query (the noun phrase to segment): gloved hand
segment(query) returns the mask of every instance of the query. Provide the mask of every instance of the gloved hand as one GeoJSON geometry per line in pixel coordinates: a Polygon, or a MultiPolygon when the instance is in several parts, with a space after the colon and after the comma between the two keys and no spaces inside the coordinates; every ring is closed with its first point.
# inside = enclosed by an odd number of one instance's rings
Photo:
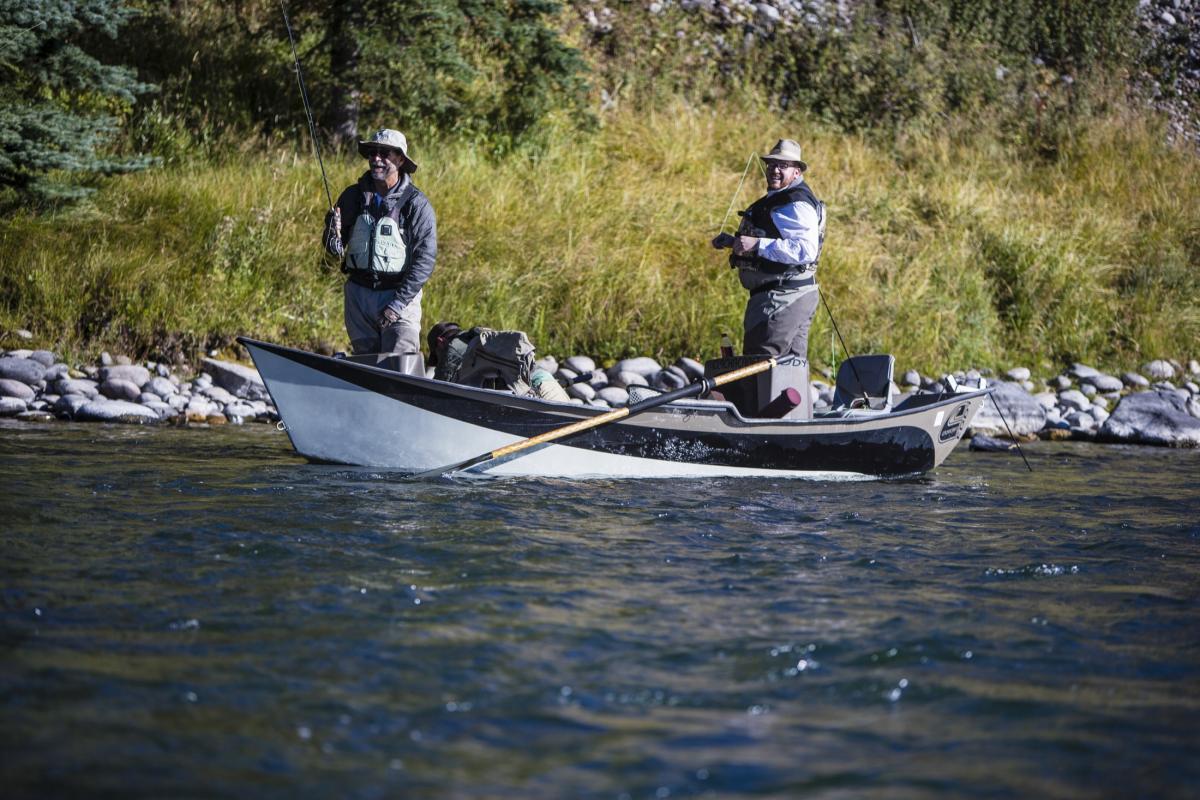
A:
{"type": "Polygon", "coordinates": [[[382,329],[394,324],[400,320],[400,312],[396,311],[390,306],[384,308],[379,317],[379,327],[382,329]]]}
{"type": "Polygon", "coordinates": [[[725,249],[733,246],[735,238],[732,234],[722,232],[711,241],[712,247],[716,249],[725,249]]]}
{"type": "Polygon", "coordinates": [[[746,255],[752,253],[757,249],[759,242],[758,237],[748,236],[739,236],[734,238],[732,245],[735,255],[746,255]]]}

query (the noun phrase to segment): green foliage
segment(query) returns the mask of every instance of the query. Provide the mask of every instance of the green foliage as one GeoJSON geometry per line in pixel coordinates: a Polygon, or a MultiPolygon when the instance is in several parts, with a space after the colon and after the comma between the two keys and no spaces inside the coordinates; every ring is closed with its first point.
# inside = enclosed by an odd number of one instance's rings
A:
{"type": "Polygon", "coordinates": [[[143,158],[113,159],[99,154],[117,129],[119,118],[127,114],[137,95],[150,90],[127,68],[105,64],[87,52],[90,39],[98,36],[112,38],[133,12],[117,0],[93,0],[86,4],[57,0],[0,1],[0,187],[6,187],[23,200],[32,197],[68,199],[84,196],[89,190],[78,183],[84,175],[133,171],[151,163],[143,158]]]}
{"type": "MultiPolygon", "coordinates": [[[[311,0],[290,0],[287,7],[318,125],[330,132],[339,126],[341,113],[355,114],[361,134],[380,126],[397,127],[426,139],[438,132],[476,136],[505,148],[536,134],[536,126],[558,108],[583,118],[583,63],[578,53],[563,42],[554,23],[560,6],[548,0],[425,0],[419,3],[379,0],[328,3],[311,0]]],[[[130,29],[128,40],[139,44],[128,54],[142,75],[164,86],[160,107],[149,112],[156,138],[169,145],[177,135],[163,129],[161,116],[185,120],[184,128],[207,144],[256,130],[269,136],[307,133],[291,51],[278,0],[255,0],[234,4],[191,2],[180,7],[142,0],[143,14],[130,29]]]]}

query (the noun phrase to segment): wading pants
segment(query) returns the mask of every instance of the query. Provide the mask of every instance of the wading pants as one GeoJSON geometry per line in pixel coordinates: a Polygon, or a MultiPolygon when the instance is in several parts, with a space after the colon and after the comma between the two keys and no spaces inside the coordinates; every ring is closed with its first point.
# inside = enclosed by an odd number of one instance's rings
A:
{"type": "Polygon", "coordinates": [[[418,293],[403,310],[398,321],[384,328],[379,326],[379,317],[385,307],[396,298],[395,289],[371,289],[347,280],[344,292],[344,320],[351,344],[352,354],[381,353],[420,353],[421,302],[423,291],[418,293]]]}
{"type": "Polygon", "coordinates": [[[794,289],[778,289],[751,295],[745,311],[743,353],[747,355],[767,355],[776,356],[794,354],[807,360],[807,342],[809,330],[819,302],[819,293],[815,284],[794,289]]]}

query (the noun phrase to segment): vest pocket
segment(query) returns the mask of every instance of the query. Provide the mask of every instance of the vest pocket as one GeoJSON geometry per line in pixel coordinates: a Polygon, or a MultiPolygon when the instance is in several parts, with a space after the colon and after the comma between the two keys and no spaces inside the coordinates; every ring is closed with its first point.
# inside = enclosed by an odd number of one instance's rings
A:
{"type": "Polygon", "coordinates": [[[376,224],[375,239],[375,262],[373,266],[377,272],[388,273],[394,273],[402,271],[405,265],[406,247],[403,237],[404,229],[393,220],[386,218],[381,220],[376,224]]]}

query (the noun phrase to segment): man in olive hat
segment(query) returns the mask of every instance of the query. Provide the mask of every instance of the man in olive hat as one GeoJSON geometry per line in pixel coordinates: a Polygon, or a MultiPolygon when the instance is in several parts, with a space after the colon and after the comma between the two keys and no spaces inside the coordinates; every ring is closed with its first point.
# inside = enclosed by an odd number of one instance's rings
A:
{"type": "Polygon", "coordinates": [[[731,248],[730,266],[737,269],[742,284],[750,293],[744,317],[743,353],[747,355],[798,356],[806,360],[808,332],[819,302],[815,273],[824,237],[826,209],[804,181],[803,174],[809,166],[802,159],[800,145],[789,139],[781,139],[762,159],[766,175],[767,193],[741,213],[742,220],[736,235],[721,233],[711,241],[714,248],[731,248]]]}
{"type": "Polygon", "coordinates": [[[356,183],[343,191],[326,219],[325,246],[328,253],[342,261],[341,268],[347,276],[344,292],[344,318],[353,354],[420,352],[421,303],[423,286],[434,271],[437,243],[435,214],[426,196],[414,186],[411,177],[418,165],[409,157],[406,137],[399,131],[382,128],[357,147],[369,167],[356,183]]]}

